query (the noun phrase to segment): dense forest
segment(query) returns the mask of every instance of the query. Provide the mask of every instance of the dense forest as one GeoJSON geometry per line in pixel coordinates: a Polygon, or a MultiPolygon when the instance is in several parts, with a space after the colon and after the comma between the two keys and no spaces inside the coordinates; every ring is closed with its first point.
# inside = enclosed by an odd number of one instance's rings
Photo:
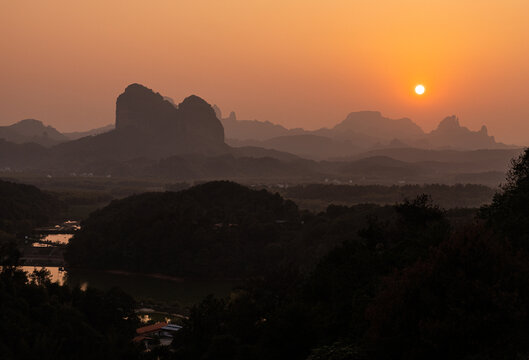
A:
{"type": "Polygon", "coordinates": [[[103,293],[91,288],[84,290],[50,282],[47,270],[38,270],[29,275],[17,268],[19,255],[16,247],[9,243],[1,242],[0,247],[0,335],[0,354],[2,359],[127,359],[138,358],[141,350],[132,344],[130,340],[134,335],[139,322],[134,314],[134,300],[117,288],[103,293]]]}
{"type": "MultiPolygon", "coordinates": [[[[326,211],[318,214],[299,210],[293,202],[263,190],[252,190],[235,183],[219,181],[202,184],[181,192],[147,193],[115,201],[106,207],[93,213],[82,224],[82,229],[71,239],[66,258],[71,266],[120,270],[148,273],[162,273],[175,276],[213,278],[217,277],[242,278],[264,275],[281,267],[290,266],[300,269],[310,268],[324,254],[347,239],[356,238],[359,231],[375,222],[384,228],[397,228],[401,226],[398,214],[400,207],[371,205],[341,206],[329,206],[326,211]]],[[[461,221],[461,217],[471,217],[474,212],[470,210],[454,210],[449,213],[451,221],[461,221]]]]}
{"type": "Polygon", "coordinates": [[[299,210],[293,202],[263,190],[253,190],[231,182],[212,182],[177,192],[140,194],[114,201],[88,218],[68,249],[68,259],[72,265],[204,277],[237,277],[245,280],[228,298],[208,297],[191,308],[182,328],[169,348],[160,347],[143,354],[129,342],[137,322],[133,315],[134,301],[117,289],[105,293],[90,289],[86,291],[50,283],[45,273],[39,272],[26,276],[17,269],[17,252],[12,243],[2,241],[0,288],[3,339],[0,346],[7,358],[60,358],[78,358],[245,359],[369,360],[386,359],[520,359],[529,357],[529,155],[528,150],[513,162],[505,183],[494,196],[491,203],[478,209],[442,209],[425,194],[391,205],[330,206],[320,213],[299,210]]]}
{"type": "Polygon", "coordinates": [[[408,184],[388,186],[378,185],[348,185],[326,184],[308,184],[291,186],[280,190],[281,195],[296,202],[301,207],[318,210],[326,207],[330,204],[350,205],[366,203],[381,204],[392,204],[424,194],[429,194],[434,202],[445,209],[452,208],[477,208],[485,204],[489,203],[495,192],[492,188],[483,185],[473,184],[457,184],[453,185],[435,184],[413,185],[408,184]]]}
{"type": "Polygon", "coordinates": [[[527,238],[529,227],[529,150],[514,162],[506,183],[490,205],[482,207],[477,218],[462,227],[453,227],[447,219],[447,213],[431,203],[426,195],[396,206],[396,226],[389,226],[372,217],[368,226],[324,256],[314,269],[305,274],[285,269],[265,278],[249,281],[228,299],[208,298],[193,308],[189,320],[173,343],[173,353],[166,356],[181,359],[333,359],[521,359],[529,356],[529,258],[527,238]]]}
{"type": "Polygon", "coordinates": [[[47,224],[54,216],[58,216],[64,207],[63,203],[54,196],[50,194],[43,192],[34,186],[5,181],[0,180],[0,231],[7,233],[29,233],[35,226],[47,224]]]}
{"type": "Polygon", "coordinates": [[[48,270],[37,270],[29,274],[21,270],[19,243],[25,234],[29,234],[35,226],[46,225],[62,213],[64,205],[55,195],[44,192],[33,186],[4,181],[0,181],[0,359],[125,359],[138,358],[141,350],[132,344],[130,340],[139,322],[134,314],[135,302],[130,296],[117,289],[102,292],[89,287],[83,291],[78,288],[51,282],[48,270]]]}
{"type": "Polygon", "coordinates": [[[106,207],[93,213],[82,224],[82,228],[71,240],[65,257],[71,266],[127,270],[139,272],[157,272],[180,276],[236,277],[244,275],[262,274],[268,265],[278,263],[296,237],[289,235],[300,226],[299,213],[295,204],[265,191],[254,191],[234,183],[226,182],[214,182],[197,186],[182,192],[146,193],[114,201],[106,207]]]}

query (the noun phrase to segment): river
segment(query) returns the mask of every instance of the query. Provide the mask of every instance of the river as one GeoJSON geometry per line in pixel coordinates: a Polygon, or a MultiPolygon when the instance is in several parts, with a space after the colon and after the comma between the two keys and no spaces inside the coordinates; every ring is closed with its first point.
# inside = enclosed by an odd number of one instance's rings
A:
{"type": "MultiPolygon", "coordinates": [[[[232,281],[217,280],[213,281],[201,280],[186,280],[140,274],[91,270],[67,270],[59,266],[23,266],[22,269],[29,273],[36,269],[47,269],[50,273],[51,281],[84,288],[88,286],[103,290],[107,290],[113,287],[119,287],[140,302],[161,302],[181,307],[186,307],[196,303],[208,295],[212,294],[221,297],[227,296],[238,282],[232,281]]],[[[58,244],[67,244],[73,234],[46,234],[41,237],[39,242],[35,242],[30,246],[34,248],[51,247],[58,244]]]]}

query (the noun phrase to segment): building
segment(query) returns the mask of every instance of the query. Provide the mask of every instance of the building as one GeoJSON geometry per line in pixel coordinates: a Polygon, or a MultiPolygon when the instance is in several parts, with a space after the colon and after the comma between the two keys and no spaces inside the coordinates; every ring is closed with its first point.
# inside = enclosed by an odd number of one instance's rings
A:
{"type": "Polygon", "coordinates": [[[154,324],[146,326],[136,329],[136,335],[133,340],[134,342],[141,343],[145,345],[146,350],[149,350],[157,346],[168,346],[172,343],[173,337],[175,333],[182,329],[182,326],[177,325],[173,324],[169,324],[165,322],[159,322],[154,324]]]}

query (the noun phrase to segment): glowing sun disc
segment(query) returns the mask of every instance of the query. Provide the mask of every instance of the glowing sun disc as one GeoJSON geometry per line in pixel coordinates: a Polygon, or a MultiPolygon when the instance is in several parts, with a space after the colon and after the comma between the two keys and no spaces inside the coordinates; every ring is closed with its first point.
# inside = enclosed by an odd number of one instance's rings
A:
{"type": "Polygon", "coordinates": [[[425,90],[425,87],[422,85],[417,85],[415,88],[415,93],[419,95],[420,95],[424,94],[425,90]]]}

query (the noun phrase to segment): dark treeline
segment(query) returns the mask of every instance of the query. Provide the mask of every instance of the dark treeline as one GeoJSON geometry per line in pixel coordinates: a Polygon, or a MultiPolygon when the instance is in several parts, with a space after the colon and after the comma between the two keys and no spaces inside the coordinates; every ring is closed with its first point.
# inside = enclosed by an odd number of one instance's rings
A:
{"type": "Polygon", "coordinates": [[[64,204],[56,197],[51,194],[43,192],[34,186],[10,182],[0,180],[0,232],[16,234],[17,233],[28,233],[32,231],[35,226],[44,225],[59,215],[64,208],[64,204]]]}
{"type": "Polygon", "coordinates": [[[33,186],[4,181],[0,181],[0,359],[121,359],[138,358],[141,350],[129,342],[139,324],[134,313],[134,300],[117,288],[104,292],[89,288],[82,292],[78,287],[72,287],[51,282],[47,270],[36,271],[29,275],[20,269],[20,255],[19,247],[24,235],[31,233],[35,226],[47,225],[61,216],[65,206],[54,194],[46,193],[33,186]]]}
{"type": "Polygon", "coordinates": [[[384,204],[394,204],[401,201],[414,198],[421,194],[429,194],[435,203],[444,208],[477,208],[490,202],[495,192],[492,188],[483,185],[471,184],[464,184],[448,185],[438,184],[386,186],[378,185],[345,185],[323,184],[294,185],[280,191],[282,195],[298,203],[315,207],[319,205],[326,206],[331,203],[349,205],[365,203],[384,204]]]}
{"type": "Polygon", "coordinates": [[[69,264],[76,267],[107,268],[143,272],[157,272],[181,276],[235,277],[258,273],[262,274],[267,265],[279,262],[296,238],[291,233],[300,226],[299,213],[295,204],[265,191],[253,191],[238,184],[227,182],[216,182],[203,184],[181,192],[145,193],[114,201],[106,207],[93,213],[82,224],[82,228],[70,242],[66,257],[69,264]]]}
{"type": "MultiPolygon", "coordinates": [[[[180,276],[239,277],[247,280],[226,299],[208,297],[190,309],[189,317],[169,348],[161,347],[140,356],[125,338],[132,337],[131,299],[116,290],[109,294],[71,290],[50,283],[38,272],[29,280],[16,271],[10,256],[4,257],[0,294],[6,333],[19,318],[22,323],[35,325],[29,338],[2,341],[2,352],[15,355],[22,347],[29,359],[40,348],[40,358],[65,358],[67,353],[77,354],[87,346],[84,340],[97,344],[76,357],[190,359],[359,359],[520,359],[529,357],[529,149],[513,163],[506,182],[490,203],[479,210],[443,210],[426,194],[389,206],[366,205],[330,206],[320,214],[299,210],[294,203],[264,191],[255,191],[230,182],[207,183],[176,193],[148,193],[114,201],[88,218],[68,249],[68,259],[72,265],[166,273],[180,276]],[[48,336],[62,343],[47,350],[36,339],[48,340],[48,336]],[[82,330],[74,333],[72,324],[75,320],[82,330]],[[49,313],[66,319],[49,320],[49,313]],[[69,351],[71,343],[81,345],[69,351]]],[[[9,243],[3,243],[3,253],[10,249],[9,243]]]]}
{"type": "Polygon", "coordinates": [[[132,298],[117,288],[104,292],[89,288],[83,291],[78,288],[50,282],[47,270],[38,270],[29,275],[17,268],[19,255],[17,247],[13,243],[0,241],[0,335],[0,358],[5,359],[129,359],[138,358],[141,349],[132,344],[131,340],[139,323],[134,313],[135,302],[132,298]]]}
{"type": "Polygon", "coordinates": [[[490,205],[482,207],[479,217],[462,228],[454,229],[447,218],[446,213],[431,203],[426,195],[395,206],[396,219],[392,226],[376,218],[371,218],[367,226],[355,236],[351,236],[321,259],[313,270],[305,274],[285,269],[263,279],[250,281],[229,299],[208,298],[193,308],[189,319],[166,356],[181,359],[407,359],[520,359],[529,356],[529,231],[529,150],[513,163],[506,184],[490,205]]]}
{"type": "MultiPolygon", "coordinates": [[[[109,269],[116,269],[147,273],[160,273],[185,277],[211,277],[245,278],[253,276],[262,276],[281,267],[292,266],[298,269],[307,269],[331,249],[348,239],[356,237],[360,230],[377,222],[381,227],[398,229],[400,225],[395,206],[359,205],[350,207],[342,206],[329,206],[324,213],[315,214],[308,211],[299,211],[294,203],[264,190],[256,191],[231,182],[211,182],[179,192],[147,193],[112,202],[109,206],[95,212],[82,224],[82,228],[70,242],[66,257],[70,266],[109,269]]],[[[460,210],[449,213],[454,220],[472,216],[473,210],[460,210]]]]}

